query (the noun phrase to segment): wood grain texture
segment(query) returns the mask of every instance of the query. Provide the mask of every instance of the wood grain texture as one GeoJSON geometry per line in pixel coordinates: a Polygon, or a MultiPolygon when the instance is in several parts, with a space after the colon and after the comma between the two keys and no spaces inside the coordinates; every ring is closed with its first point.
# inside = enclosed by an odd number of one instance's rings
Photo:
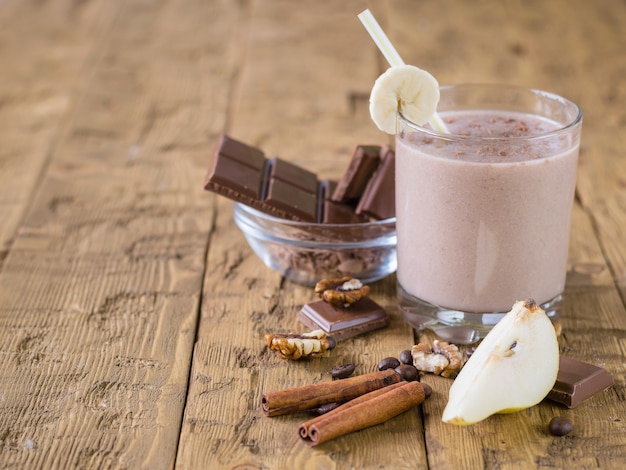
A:
{"type": "Polygon", "coordinates": [[[382,12],[391,30],[392,40],[408,62],[416,63],[434,73],[442,83],[481,82],[502,82],[535,87],[553,91],[577,102],[585,114],[577,190],[577,203],[574,213],[565,309],[561,318],[564,333],[560,339],[562,353],[607,367],[616,379],[616,386],[577,410],[565,410],[549,403],[516,414],[498,416],[468,428],[456,428],[440,423],[440,414],[445,404],[449,382],[433,377],[424,378],[435,390],[434,399],[424,403],[426,437],[430,468],[510,468],[546,466],[560,468],[619,468],[626,456],[616,445],[624,433],[621,417],[626,411],[622,397],[624,388],[624,338],[626,330],[626,313],[623,300],[624,240],[625,213],[622,201],[626,194],[623,183],[624,167],[624,146],[618,128],[623,127],[625,95],[621,92],[616,70],[622,70],[625,64],[624,5],[615,1],[587,2],[483,2],[468,4],[445,0],[441,2],[390,2],[382,12]],[[558,414],[569,415],[575,426],[575,434],[565,439],[550,437],[545,428],[551,417],[558,414]],[[445,22],[428,21],[436,15],[448,13],[445,22]],[[404,14],[411,7],[414,14],[404,14]],[[598,409],[607,410],[600,417],[598,409]]]}
{"type": "MultiPolygon", "coordinates": [[[[295,364],[268,354],[263,339],[264,333],[306,331],[295,319],[302,305],[314,298],[313,290],[284,281],[276,274],[271,274],[251,252],[241,234],[236,237],[229,202],[221,201],[218,220],[210,245],[201,319],[190,384],[190,393],[182,433],[178,464],[184,469],[200,461],[212,468],[231,468],[237,465],[278,468],[300,468],[306,465],[354,465],[359,468],[376,467],[377,455],[395,453],[388,463],[395,468],[410,468],[417,462],[425,463],[425,450],[420,444],[408,447],[402,441],[413,439],[413,430],[422,427],[418,410],[384,425],[382,431],[398,436],[390,443],[377,439],[380,430],[370,429],[349,438],[347,443],[327,443],[334,457],[302,445],[298,436],[298,426],[308,415],[273,418],[264,417],[259,405],[262,392],[330,379],[328,372],[336,363],[355,362],[359,373],[371,372],[382,357],[396,354],[414,343],[412,331],[396,317],[386,333],[385,343],[361,337],[340,343],[329,357],[295,364]],[[207,433],[209,427],[220,431],[207,433]]],[[[367,114],[355,119],[350,115],[350,98],[354,93],[356,70],[364,68],[363,62],[352,57],[345,61],[322,52],[340,38],[347,43],[364,40],[361,28],[344,28],[346,23],[354,22],[353,12],[360,7],[357,1],[338,10],[334,5],[310,2],[302,11],[294,11],[281,28],[276,28],[275,20],[289,10],[288,2],[258,2],[246,31],[246,64],[237,80],[238,92],[232,103],[232,127],[226,131],[262,148],[270,155],[276,154],[323,173],[338,176],[348,162],[354,146],[362,142],[360,135],[380,136],[372,127],[367,114]],[[331,80],[327,70],[341,68],[331,80]],[[319,139],[323,135],[335,135],[341,138],[319,139]],[[331,164],[329,169],[316,169],[331,164]]],[[[391,277],[375,289],[375,300],[393,310],[393,281],[391,277]]],[[[373,53],[368,76],[373,77],[378,73],[373,53]]],[[[360,81],[367,92],[371,78],[360,81]]]]}
{"type": "Polygon", "coordinates": [[[94,45],[101,40],[110,27],[115,10],[106,8],[103,2],[95,1],[84,4],[63,0],[54,4],[37,5],[32,2],[3,2],[0,6],[0,62],[2,69],[0,76],[0,126],[2,137],[0,150],[0,266],[10,247],[19,225],[27,210],[56,145],[57,139],[76,98],[74,87],[80,70],[91,60],[94,45]]]}
{"type": "Polygon", "coordinates": [[[0,0],[0,425],[0,468],[209,468],[213,469],[370,468],[622,468],[626,457],[626,159],[626,85],[626,5],[622,0],[386,1],[188,0],[76,1],[0,0]],[[283,361],[265,348],[264,333],[306,331],[296,318],[301,306],[314,298],[313,289],[288,282],[257,259],[232,219],[232,202],[200,190],[216,135],[222,132],[331,178],[342,173],[356,144],[394,143],[375,128],[368,114],[368,91],[387,65],[355,16],[369,6],[405,60],[431,71],[441,83],[504,82],[550,90],[578,102],[585,114],[560,346],[562,353],[608,368],[616,385],[572,411],[548,402],[515,414],[496,416],[474,426],[456,427],[440,422],[451,380],[428,375],[422,378],[434,391],[423,405],[388,422],[311,448],[301,443],[296,431],[308,414],[265,418],[259,398],[266,391],[331,380],[329,371],[335,364],[355,362],[359,374],[373,371],[381,358],[397,355],[419,339],[395,308],[395,275],[373,284],[371,296],[389,311],[392,323],[385,330],[341,342],[323,358],[300,362],[283,361]],[[554,415],[568,415],[575,429],[566,437],[552,437],[545,428],[554,415]]]}
{"type": "MultiPolygon", "coordinates": [[[[4,263],[0,279],[1,370],[0,455],[2,468],[171,468],[174,464],[197,323],[206,248],[212,219],[211,200],[201,190],[201,176],[205,170],[205,148],[223,125],[224,111],[212,116],[206,109],[218,109],[221,96],[206,86],[208,79],[224,84],[228,78],[211,72],[218,67],[203,58],[212,43],[195,28],[187,29],[169,21],[173,15],[190,26],[192,20],[204,25],[214,12],[211,6],[189,12],[177,2],[103,2],[96,7],[103,30],[88,46],[88,57],[73,77],[75,100],[58,132],[45,175],[29,197],[32,201],[4,263]]],[[[43,22],[53,5],[30,4],[31,12],[43,22]]]]}

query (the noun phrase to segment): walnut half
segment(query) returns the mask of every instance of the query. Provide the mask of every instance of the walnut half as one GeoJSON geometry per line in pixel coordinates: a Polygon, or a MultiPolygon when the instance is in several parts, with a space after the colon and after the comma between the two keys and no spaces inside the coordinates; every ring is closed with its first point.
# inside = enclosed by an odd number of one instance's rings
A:
{"type": "Polygon", "coordinates": [[[347,276],[342,278],[332,279],[325,279],[317,283],[315,287],[315,293],[322,299],[328,303],[337,306],[344,307],[348,307],[352,304],[366,297],[369,293],[369,286],[363,284],[357,279],[347,276]]]}
{"type": "Polygon", "coordinates": [[[461,353],[456,345],[441,341],[435,340],[432,347],[425,343],[420,343],[412,347],[413,365],[419,370],[431,373],[445,377],[449,377],[456,373],[460,370],[462,363],[461,353]]]}
{"type": "Polygon", "coordinates": [[[278,353],[279,357],[286,359],[298,360],[304,358],[320,356],[326,351],[331,349],[335,346],[335,342],[331,337],[327,337],[326,333],[321,330],[315,330],[301,335],[295,334],[266,334],[265,339],[268,349],[278,353]]]}

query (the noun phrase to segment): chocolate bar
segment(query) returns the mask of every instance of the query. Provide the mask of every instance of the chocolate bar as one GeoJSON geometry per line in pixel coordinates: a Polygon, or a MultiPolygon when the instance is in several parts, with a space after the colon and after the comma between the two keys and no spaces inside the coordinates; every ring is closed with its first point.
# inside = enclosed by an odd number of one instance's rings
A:
{"type": "Polygon", "coordinates": [[[266,159],[262,151],[254,148],[223,135],[220,139],[209,172],[205,181],[205,189],[215,192],[277,217],[312,222],[317,222],[319,213],[318,200],[318,186],[317,177],[312,173],[291,163],[278,158],[266,159]]]}
{"type": "Polygon", "coordinates": [[[381,162],[375,172],[369,180],[364,190],[356,209],[356,213],[360,215],[366,215],[378,219],[385,219],[395,216],[395,151],[389,147],[383,147],[381,150],[381,162]]]}
{"type": "Polygon", "coordinates": [[[322,300],[315,301],[305,304],[299,313],[298,320],[312,329],[321,329],[328,335],[338,341],[385,327],[390,323],[386,310],[370,298],[366,297],[345,308],[337,307],[322,300]]]}
{"type": "Polygon", "coordinates": [[[613,384],[613,377],[603,368],[568,357],[560,356],[560,363],[556,383],[548,394],[547,398],[571,408],[578,406],[584,401],[609,387],[613,384]]]}
{"type": "Polygon", "coordinates": [[[347,169],[339,181],[332,195],[331,199],[336,202],[342,203],[358,201],[363,193],[371,177],[379,165],[381,146],[368,146],[358,145],[355,150],[352,158],[347,169]]]}
{"type": "MultiPolygon", "coordinates": [[[[266,213],[280,218],[317,223],[345,224],[366,222],[379,218],[377,214],[385,214],[385,218],[395,216],[391,213],[369,208],[376,207],[393,207],[393,186],[391,192],[378,190],[382,183],[369,182],[372,175],[381,173],[378,169],[381,159],[380,154],[381,146],[357,146],[348,169],[338,183],[318,180],[317,175],[292,163],[276,157],[268,159],[261,150],[245,144],[223,134],[218,141],[204,185],[205,189],[217,193],[266,213]],[[369,186],[373,187],[367,193],[367,201],[363,201],[363,210],[357,213],[356,209],[361,197],[369,186]],[[336,200],[335,195],[341,196],[336,200]]],[[[382,176],[389,173],[387,168],[382,176]]]]}

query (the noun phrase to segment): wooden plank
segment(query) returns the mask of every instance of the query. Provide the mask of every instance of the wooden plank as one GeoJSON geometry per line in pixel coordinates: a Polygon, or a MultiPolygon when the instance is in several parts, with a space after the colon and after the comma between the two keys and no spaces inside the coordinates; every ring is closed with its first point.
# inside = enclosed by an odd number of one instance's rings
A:
{"type": "Polygon", "coordinates": [[[0,76],[0,127],[8,129],[0,149],[0,185],[15,192],[0,192],[0,251],[7,254],[0,279],[0,466],[19,468],[85,467],[330,468],[450,468],[543,466],[621,468],[623,461],[624,376],[624,192],[622,152],[624,39],[625,6],[616,0],[469,2],[368,2],[405,59],[432,71],[443,84],[464,81],[505,81],[552,90],[578,101],[586,112],[561,348],[563,353],[604,365],[616,376],[616,386],[571,412],[547,403],[522,413],[496,417],[471,428],[455,428],[439,422],[450,380],[427,376],[435,392],[423,407],[377,427],[310,449],[300,443],[295,432],[303,416],[265,418],[259,409],[261,391],[327,380],[329,368],[339,362],[356,362],[358,373],[372,371],[379,359],[411,346],[414,336],[395,311],[394,276],[373,285],[372,296],[392,312],[393,322],[385,332],[343,342],[323,359],[298,363],[283,362],[264,348],[263,333],[305,329],[294,318],[303,303],[313,298],[311,290],[282,280],[256,259],[232,220],[231,203],[200,191],[210,145],[220,130],[331,177],[342,170],[355,144],[392,142],[370,123],[366,101],[372,83],[385,64],[355,17],[364,2],[255,2],[146,0],[123,2],[85,2],[0,2],[0,63],[5,64],[24,47],[23,61],[0,76]],[[566,413],[575,424],[574,434],[554,439],[544,431],[550,416],[566,413]]]}
{"type": "Polygon", "coordinates": [[[391,143],[392,139],[379,131],[371,121],[368,109],[369,91],[379,72],[378,52],[371,49],[371,40],[356,16],[366,6],[361,2],[352,0],[338,5],[321,5],[314,1],[300,2],[299,8],[292,7],[290,1],[259,1],[255,7],[254,24],[248,34],[249,49],[246,58],[246,64],[241,71],[239,93],[235,96],[232,126],[227,130],[235,136],[265,150],[268,155],[277,155],[306,167],[326,177],[336,177],[343,172],[357,144],[378,144],[391,143]]]}
{"type": "Polygon", "coordinates": [[[103,7],[103,1],[80,3],[64,0],[52,3],[14,2],[3,2],[0,6],[0,62],[3,66],[0,76],[0,212],[0,266],[8,251],[33,194],[56,144],[58,134],[75,98],[73,86],[79,71],[89,59],[88,54],[110,26],[112,19],[111,10],[103,7]]]}
{"type": "Polygon", "coordinates": [[[624,256],[623,229],[625,225],[622,182],[623,162],[615,158],[615,149],[624,146],[615,126],[624,110],[617,105],[620,69],[624,66],[624,36],[620,28],[626,14],[625,6],[609,0],[590,4],[586,2],[545,2],[463,3],[444,0],[436,3],[392,2],[380,14],[387,22],[390,36],[407,61],[418,64],[434,73],[442,83],[479,82],[506,82],[551,90],[578,102],[586,113],[579,171],[578,198],[582,204],[575,207],[565,308],[561,320],[563,332],[560,342],[562,353],[607,367],[617,380],[614,387],[575,410],[567,410],[546,402],[520,413],[498,416],[473,426],[460,428],[441,423],[440,416],[446,402],[450,381],[430,376],[424,378],[434,389],[433,397],[423,405],[430,468],[516,468],[526,465],[566,468],[582,467],[621,468],[626,456],[619,443],[623,432],[619,417],[624,414],[623,345],[626,329],[626,313],[623,301],[615,287],[623,277],[624,256]],[[550,436],[545,429],[550,418],[560,414],[570,416],[576,431],[565,439],[550,436]],[[608,47],[601,51],[588,38],[593,37],[608,47]],[[446,21],[429,21],[435,15],[446,15],[446,21]],[[588,82],[599,84],[591,92],[588,82]]]}
{"type": "MultiPolygon", "coordinates": [[[[205,27],[229,28],[230,3],[151,1],[147,2],[102,2],[99,14],[108,27],[88,49],[88,59],[75,81],[76,99],[50,159],[50,164],[0,273],[0,466],[7,468],[173,468],[175,460],[199,308],[205,254],[213,216],[211,196],[201,190],[207,149],[224,124],[226,98],[222,93],[229,80],[224,36],[204,34],[205,27]]],[[[49,10],[33,7],[32,13],[44,21],[49,10]]]]}
{"type": "Polygon", "coordinates": [[[571,270],[565,295],[566,306],[560,320],[564,332],[559,339],[561,353],[607,368],[614,376],[616,385],[573,410],[545,401],[534,407],[514,414],[496,415],[480,423],[463,428],[441,423],[441,414],[447,402],[450,380],[429,375],[422,379],[434,389],[433,395],[423,406],[430,468],[519,468],[520,464],[561,468],[620,468],[626,458],[626,453],[620,443],[623,435],[621,418],[626,412],[626,404],[622,398],[624,393],[623,370],[623,342],[626,335],[626,312],[612,281],[610,273],[595,239],[594,230],[586,214],[578,206],[574,213],[574,226],[577,230],[572,239],[573,266],[576,271],[571,270]],[[565,438],[550,435],[547,426],[551,418],[560,415],[567,416],[574,424],[574,432],[565,438]]]}
{"type": "MultiPolygon", "coordinates": [[[[412,468],[425,465],[426,454],[421,439],[421,415],[417,409],[376,428],[369,429],[326,444],[320,449],[306,447],[297,434],[298,426],[308,415],[266,418],[260,408],[260,395],[266,391],[331,380],[328,372],[333,365],[354,361],[358,373],[371,372],[382,357],[396,355],[414,343],[413,333],[395,311],[395,276],[373,284],[372,297],[393,313],[392,323],[383,334],[377,333],[341,342],[328,356],[307,362],[288,362],[268,353],[263,339],[264,333],[307,330],[295,317],[304,303],[314,299],[313,289],[283,281],[277,273],[270,272],[252,252],[233,223],[230,202],[221,199],[208,258],[201,319],[177,464],[182,468],[193,466],[212,468],[289,468],[335,467],[373,468],[380,466],[381,455],[391,468],[412,468]],[[381,440],[381,435],[394,437],[381,440]]],[[[370,136],[370,143],[381,142],[381,136],[370,121],[366,106],[359,100],[359,115],[350,115],[350,101],[355,94],[367,93],[378,72],[376,54],[353,56],[354,47],[338,48],[337,43],[368,45],[370,40],[355,16],[363,7],[359,2],[311,2],[291,8],[289,2],[264,1],[256,3],[253,20],[246,27],[247,61],[241,72],[239,90],[233,101],[232,124],[227,130],[232,136],[262,148],[270,155],[277,154],[319,171],[338,176],[347,164],[354,146],[370,136]]]]}

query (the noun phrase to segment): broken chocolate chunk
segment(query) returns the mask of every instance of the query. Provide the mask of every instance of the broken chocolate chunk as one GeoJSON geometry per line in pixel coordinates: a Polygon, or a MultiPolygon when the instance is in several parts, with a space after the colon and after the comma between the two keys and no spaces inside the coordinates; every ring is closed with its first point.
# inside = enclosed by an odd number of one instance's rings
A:
{"type": "Polygon", "coordinates": [[[359,200],[370,178],[377,168],[379,164],[380,158],[379,154],[381,149],[381,146],[372,146],[358,145],[355,150],[351,161],[343,176],[339,181],[332,195],[331,199],[336,202],[347,202],[359,200]]]}
{"type": "Polygon", "coordinates": [[[376,219],[385,219],[395,216],[395,153],[393,149],[386,147],[381,152],[382,157],[380,165],[374,174],[370,179],[360,199],[356,209],[356,213],[362,215],[367,215],[376,219]]]}

